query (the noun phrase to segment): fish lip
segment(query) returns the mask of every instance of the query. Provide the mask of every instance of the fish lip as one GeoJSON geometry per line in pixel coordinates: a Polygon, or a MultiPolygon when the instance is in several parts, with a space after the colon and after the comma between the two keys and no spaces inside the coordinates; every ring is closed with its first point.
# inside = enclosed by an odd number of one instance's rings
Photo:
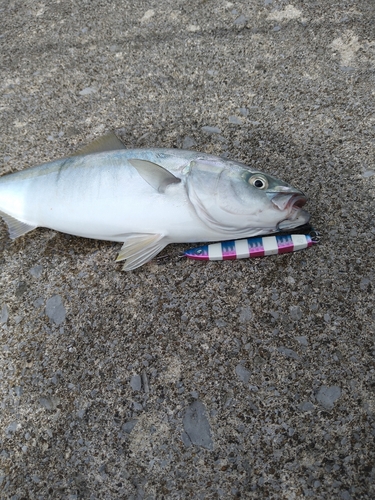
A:
{"type": "Polygon", "coordinates": [[[287,192],[278,192],[273,196],[271,200],[274,205],[281,210],[297,210],[303,207],[307,202],[307,197],[302,192],[298,191],[291,192],[285,191],[287,192]]]}
{"type": "Polygon", "coordinates": [[[300,194],[296,194],[292,196],[288,202],[287,207],[288,208],[292,207],[293,209],[302,208],[307,202],[307,197],[302,193],[300,194]]]}
{"type": "Polygon", "coordinates": [[[271,200],[280,211],[286,211],[290,215],[279,222],[276,228],[278,231],[282,231],[295,229],[308,223],[311,217],[309,213],[302,209],[307,202],[307,198],[304,193],[298,190],[279,192],[271,200]]]}
{"type": "Polygon", "coordinates": [[[304,210],[299,208],[294,208],[296,209],[292,209],[291,215],[290,217],[279,222],[276,227],[277,231],[285,232],[286,230],[296,229],[309,223],[311,216],[308,212],[304,210]]]}

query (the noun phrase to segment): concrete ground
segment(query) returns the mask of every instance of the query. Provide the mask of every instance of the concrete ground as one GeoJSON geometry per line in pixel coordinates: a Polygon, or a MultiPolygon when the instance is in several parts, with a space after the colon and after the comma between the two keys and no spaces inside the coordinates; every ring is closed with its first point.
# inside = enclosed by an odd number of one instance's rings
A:
{"type": "Polygon", "coordinates": [[[186,147],[239,160],[288,181],[308,194],[313,226],[322,233],[321,244],[302,252],[252,260],[200,263],[177,258],[184,245],[166,247],[162,258],[126,274],[114,260],[121,245],[72,237],[41,228],[11,243],[2,223],[0,235],[0,389],[1,393],[0,486],[1,499],[187,499],[242,498],[293,499],[304,498],[371,499],[375,497],[375,343],[374,339],[375,177],[375,12],[373,0],[303,1],[250,0],[246,1],[119,0],[0,1],[1,175],[67,155],[109,130],[116,129],[128,147],[186,147]]]}

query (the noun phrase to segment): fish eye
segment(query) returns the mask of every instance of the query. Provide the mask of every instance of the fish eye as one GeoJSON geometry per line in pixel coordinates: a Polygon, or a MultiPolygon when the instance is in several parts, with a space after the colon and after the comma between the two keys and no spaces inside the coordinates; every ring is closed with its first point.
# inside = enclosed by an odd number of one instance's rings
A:
{"type": "Polygon", "coordinates": [[[258,174],[251,176],[248,182],[255,187],[263,190],[268,188],[268,182],[266,178],[258,174]]]}

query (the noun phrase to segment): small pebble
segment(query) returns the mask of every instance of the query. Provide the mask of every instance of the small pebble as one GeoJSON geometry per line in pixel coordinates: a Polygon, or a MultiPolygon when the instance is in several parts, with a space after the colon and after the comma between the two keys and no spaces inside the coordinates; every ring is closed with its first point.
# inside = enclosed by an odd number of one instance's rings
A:
{"type": "Polygon", "coordinates": [[[29,271],[32,276],[36,278],[40,278],[42,274],[43,270],[43,267],[41,265],[37,265],[32,268],[31,267],[30,271],[29,271]]]}
{"type": "Polygon", "coordinates": [[[206,415],[206,411],[205,407],[201,401],[197,400],[192,403],[187,409],[183,420],[183,424],[185,432],[193,444],[200,446],[209,450],[213,450],[213,443],[211,435],[211,429],[206,415]]]}
{"type": "Polygon", "coordinates": [[[87,87],[83,89],[79,92],[79,95],[86,96],[84,95],[89,95],[97,92],[97,89],[96,89],[92,87],[87,87]]]}
{"type": "Polygon", "coordinates": [[[290,306],[289,311],[291,319],[295,321],[299,321],[302,317],[302,312],[300,307],[298,306],[290,306]]]}
{"type": "Polygon", "coordinates": [[[148,379],[147,375],[145,371],[143,371],[141,377],[144,390],[144,391],[147,395],[149,392],[149,386],[148,379]]]}
{"type": "Polygon", "coordinates": [[[142,386],[142,382],[141,377],[140,375],[134,375],[131,377],[130,384],[130,385],[133,391],[140,391],[142,386]]]}
{"type": "Polygon", "coordinates": [[[281,345],[278,349],[279,352],[287,357],[292,358],[296,360],[298,360],[300,359],[297,353],[293,350],[289,348],[282,346],[281,345]]]}
{"type": "Polygon", "coordinates": [[[243,365],[239,364],[236,367],[236,373],[237,375],[243,383],[247,384],[249,382],[251,373],[250,372],[250,371],[246,369],[243,365]]]}
{"type": "Polygon", "coordinates": [[[203,132],[210,135],[215,134],[220,134],[221,132],[221,131],[218,127],[208,126],[203,126],[201,129],[203,132]]]}
{"type": "Polygon", "coordinates": [[[248,19],[247,17],[242,14],[239,17],[238,16],[234,22],[235,25],[243,25],[247,23],[248,19]]]}
{"type": "Polygon", "coordinates": [[[122,426],[122,429],[124,433],[130,434],[137,423],[137,419],[133,419],[128,421],[122,426]]]}
{"type": "Polygon", "coordinates": [[[50,320],[54,322],[56,325],[60,325],[65,321],[66,315],[66,311],[64,306],[60,295],[56,295],[47,300],[45,311],[50,320]]]}
{"type": "Polygon", "coordinates": [[[333,386],[329,387],[324,385],[319,388],[316,397],[317,401],[325,408],[329,410],[333,408],[336,401],[341,395],[341,388],[337,386],[333,386]]]}
{"type": "Polygon", "coordinates": [[[20,428],[20,424],[16,421],[12,421],[7,427],[5,431],[7,436],[9,437],[10,435],[14,433],[20,428]]]}
{"type": "Polygon", "coordinates": [[[155,11],[151,9],[146,11],[140,21],[142,22],[140,23],[145,23],[151,19],[155,14],[155,11]]]}
{"type": "Polygon", "coordinates": [[[37,298],[33,303],[34,307],[38,308],[42,306],[44,303],[44,299],[41,297],[37,298]]]}
{"type": "Polygon", "coordinates": [[[8,320],[9,316],[8,308],[6,304],[3,304],[1,310],[0,320],[0,324],[6,324],[8,320]]]}
{"type": "Polygon", "coordinates": [[[196,141],[192,138],[188,136],[186,136],[183,141],[182,148],[184,149],[188,149],[192,147],[196,146],[196,141]]]}
{"type": "Polygon", "coordinates": [[[306,336],[300,336],[296,337],[296,340],[302,345],[306,347],[308,346],[308,341],[306,336]]]}
{"type": "Polygon", "coordinates": [[[245,323],[249,322],[252,318],[253,316],[252,311],[250,307],[245,307],[240,309],[239,319],[240,323],[245,323]]]}
{"type": "Polygon", "coordinates": [[[366,290],[368,287],[368,286],[371,282],[371,280],[369,278],[365,277],[361,279],[360,285],[360,289],[362,290],[366,290]]]}
{"type": "Polygon", "coordinates": [[[299,407],[300,410],[305,412],[306,411],[310,411],[314,410],[314,405],[309,401],[307,401],[300,404],[299,407]]]}
{"type": "Polygon", "coordinates": [[[356,70],[356,68],[348,66],[340,66],[340,70],[346,73],[354,73],[356,70]]]}
{"type": "Polygon", "coordinates": [[[55,410],[57,407],[60,401],[58,397],[54,396],[48,396],[44,397],[41,397],[39,400],[40,406],[48,410],[55,410]]]}
{"type": "Polygon", "coordinates": [[[189,25],[188,24],[187,29],[190,32],[194,32],[192,33],[200,31],[200,26],[196,25],[189,25]]]}
{"type": "Polygon", "coordinates": [[[229,122],[233,124],[242,125],[243,123],[242,119],[236,116],[232,115],[233,116],[229,116],[229,122]]]}
{"type": "Polygon", "coordinates": [[[21,297],[26,291],[27,289],[27,285],[25,282],[21,281],[17,283],[16,287],[15,294],[17,297],[21,297]]]}

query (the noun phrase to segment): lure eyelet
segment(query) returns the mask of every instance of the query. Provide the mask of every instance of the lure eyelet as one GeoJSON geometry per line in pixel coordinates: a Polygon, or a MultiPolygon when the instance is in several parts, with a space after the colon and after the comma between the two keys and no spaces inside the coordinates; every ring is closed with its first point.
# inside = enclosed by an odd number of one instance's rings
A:
{"type": "Polygon", "coordinates": [[[311,239],[314,243],[318,243],[320,241],[320,237],[321,235],[318,231],[314,230],[312,230],[309,234],[309,235],[311,239]]]}

